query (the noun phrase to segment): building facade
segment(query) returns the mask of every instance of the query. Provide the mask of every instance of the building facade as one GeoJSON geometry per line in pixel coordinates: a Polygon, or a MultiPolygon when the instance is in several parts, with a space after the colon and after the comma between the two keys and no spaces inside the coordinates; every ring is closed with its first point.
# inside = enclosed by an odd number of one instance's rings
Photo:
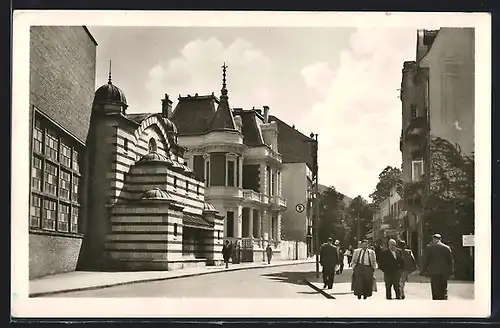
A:
{"type": "Polygon", "coordinates": [[[177,143],[177,129],[170,119],[172,112],[172,104],[167,95],[163,101],[162,113],[127,114],[128,105],[124,92],[112,83],[110,72],[109,81],[95,92],[89,131],[87,139],[88,186],[87,207],[88,211],[87,230],[84,240],[82,262],[85,269],[106,270],[171,270],[194,266],[216,265],[222,262],[222,238],[223,220],[214,207],[205,201],[205,187],[202,178],[198,177],[185,163],[184,155],[185,149],[177,143]]]}
{"type": "Polygon", "coordinates": [[[188,165],[198,177],[204,181],[206,200],[211,204],[225,217],[223,238],[240,247],[242,256],[241,261],[251,262],[264,260],[264,249],[269,243],[275,252],[280,252],[282,214],[287,204],[282,192],[282,160],[278,150],[278,131],[276,123],[269,122],[269,107],[265,106],[263,112],[255,109],[245,110],[229,106],[224,67],[223,85],[220,99],[212,95],[179,96],[179,101],[171,117],[178,129],[178,141],[181,146],[186,148],[186,157],[188,165]]]}
{"type": "Polygon", "coordinates": [[[288,208],[283,212],[282,235],[284,239],[302,242],[306,244],[305,254],[301,256],[312,256],[313,252],[313,224],[312,222],[314,190],[313,179],[313,168],[314,164],[313,149],[312,144],[316,141],[298,131],[294,126],[290,126],[275,116],[270,115],[270,121],[276,122],[278,129],[278,148],[282,158],[283,167],[282,172],[283,195],[287,200],[288,208]]]}
{"type": "Polygon", "coordinates": [[[381,241],[390,238],[397,240],[406,238],[401,236],[404,232],[404,219],[406,212],[404,209],[404,203],[400,194],[398,193],[396,183],[390,189],[390,193],[388,197],[381,202],[378,209],[373,213],[373,226],[372,237],[374,241],[381,241]]]}
{"type": "Polygon", "coordinates": [[[31,26],[30,31],[30,107],[29,111],[30,127],[30,165],[29,264],[29,275],[30,279],[50,274],[72,271],[76,268],[80,256],[85,228],[85,167],[84,163],[85,141],[89,127],[91,107],[95,89],[96,42],[86,27],[80,26],[31,26]]]}
{"type": "Polygon", "coordinates": [[[416,255],[421,256],[424,245],[423,199],[427,191],[433,174],[429,169],[431,156],[430,141],[441,138],[454,145],[458,145],[465,154],[473,154],[474,147],[474,28],[442,28],[436,31],[418,30],[417,35],[416,60],[405,62],[403,66],[401,91],[402,111],[402,128],[400,146],[403,162],[404,198],[408,215],[405,224],[407,232],[407,243],[411,245],[416,255]]]}

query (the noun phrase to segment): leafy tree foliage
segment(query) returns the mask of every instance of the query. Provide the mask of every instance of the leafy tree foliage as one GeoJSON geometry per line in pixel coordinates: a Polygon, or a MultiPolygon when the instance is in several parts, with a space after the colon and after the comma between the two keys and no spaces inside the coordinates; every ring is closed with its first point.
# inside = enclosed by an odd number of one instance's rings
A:
{"type": "Polygon", "coordinates": [[[379,175],[379,182],[377,183],[375,191],[369,196],[372,200],[374,204],[378,206],[385,199],[390,196],[390,190],[392,185],[397,184],[397,190],[400,195],[404,193],[402,192],[403,186],[402,173],[400,169],[395,167],[387,166],[379,175]]]}
{"type": "MultiPolygon", "coordinates": [[[[424,202],[425,224],[424,237],[429,238],[434,233],[440,233],[443,237],[443,241],[452,247],[456,265],[456,278],[471,278],[473,274],[473,264],[468,249],[462,247],[462,235],[474,233],[474,155],[469,156],[463,153],[458,145],[454,145],[442,138],[433,138],[430,143],[430,166],[426,177],[429,182],[429,188],[424,202]]],[[[427,243],[429,239],[423,241],[427,243]]]]}
{"type": "Polygon", "coordinates": [[[373,227],[373,213],[377,207],[374,203],[370,203],[359,195],[352,200],[347,209],[347,221],[346,219],[347,232],[348,232],[346,240],[348,244],[355,245],[357,238],[357,231],[358,223],[357,221],[359,217],[360,234],[361,240],[373,227]]]}
{"type": "Polygon", "coordinates": [[[346,233],[346,229],[344,217],[345,217],[345,206],[343,201],[344,195],[336,191],[334,187],[330,187],[320,194],[319,201],[319,210],[320,224],[319,235],[321,244],[324,242],[330,237],[341,241],[345,239],[346,233]]]}

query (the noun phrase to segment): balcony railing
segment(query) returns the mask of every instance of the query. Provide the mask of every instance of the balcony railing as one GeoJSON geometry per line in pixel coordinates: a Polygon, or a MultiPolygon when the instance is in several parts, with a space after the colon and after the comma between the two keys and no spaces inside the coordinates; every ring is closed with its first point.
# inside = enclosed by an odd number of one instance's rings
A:
{"type": "Polygon", "coordinates": [[[274,239],[267,239],[256,237],[240,237],[242,238],[234,237],[225,237],[224,240],[228,240],[229,241],[234,245],[239,244],[240,248],[251,248],[253,249],[258,248],[256,249],[264,248],[269,244],[276,249],[279,245],[281,241],[274,239]]]}
{"type": "Polygon", "coordinates": [[[243,191],[242,189],[237,187],[221,186],[210,186],[205,189],[205,198],[240,198],[240,200],[243,196],[243,191]]]}
{"type": "Polygon", "coordinates": [[[261,194],[253,190],[245,190],[247,189],[243,190],[243,198],[244,196],[245,200],[248,200],[256,202],[262,202],[262,199],[261,194]]]}
{"type": "Polygon", "coordinates": [[[286,208],[287,207],[287,203],[285,198],[280,196],[273,196],[272,199],[272,203],[277,206],[286,208]]]}

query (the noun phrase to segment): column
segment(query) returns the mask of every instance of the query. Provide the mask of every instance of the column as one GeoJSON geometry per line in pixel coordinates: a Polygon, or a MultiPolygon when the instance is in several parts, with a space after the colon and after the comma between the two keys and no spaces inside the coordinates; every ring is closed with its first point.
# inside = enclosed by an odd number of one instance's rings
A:
{"type": "Polygon", "coordinates": [[[267,216],[268,220],[268,226],[269,240],[273,240],[274,239],[273,232],[273,212],[269,211],[267,216]]]}
{"type": "Polygon", "coordinates": [[[248,222],[249,226],[249,237],[254,237],[253,232],[253,214],[254,210],[251,206],[249,209],[249,218],[248,222]]]}
{"type": "Polygon", "coordinates": [[[234,236],[237,238],[242,238],[242,206],[238,206],[235,210],[235,223],[234,227],[235,231],[234,232],[234,236]]]}
{"type": "Polygon", "coordinates": [[[239,159],[239,185],[236,187],[243,187],[243,156],[240,156],[239,159]]]}
{"type": "Polygon", "coordinates": [[[262,195],[266,195],[267,193],[267,174],[266,165],[264,164],[260,164],[260,173],[259,171],[260,177],[260,192],[262,195]]]}
{"type": "Polygon", "coordinates": [[[276,240],[280,241],[281,239],[281,231],[282,225],[281,227],[282,219],[282,212],[278,212],[277,218],[276,237],[277,235],[276,240]]]}

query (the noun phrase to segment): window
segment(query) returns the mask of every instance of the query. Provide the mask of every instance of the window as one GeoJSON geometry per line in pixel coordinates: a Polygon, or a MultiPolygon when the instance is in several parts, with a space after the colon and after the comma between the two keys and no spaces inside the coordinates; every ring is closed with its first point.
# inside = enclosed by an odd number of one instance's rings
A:
{"type": "Polygon", "coordinates": [[[148,149],[149,153],[156,152],[157,150],[157,144],[154,138],[152,138],[149,140],[148,149]]]}
{"type": "Polygon", "coordinates": [[[189,191],[189,182],[190,181],[186,180],[185,185],[186,193],[190,192],[189,191]]]}
{"type": "Polygon", "coordinates": [[[227,186],[234,187],[235,185],[235,161],[231,160],[230,160],[226,163],[228,164],[227,171],[227,186]]]}
{"type": "Polygon", "coordinates": [[[42,200],[40,196],[33,194],[31,196],[30,218],[30,227],[34,227],[38,228],[40,227],[41,215],[41,204],[42,200]]]}
{"type": "Polygon", "coordinates": [[[79,186],[80,178],[76,176],[73,176],[72,187],[72,201],[77,202],[79,202],[79,186]]]}
{"type": "Polygon", "coordinates": [[[57,195],[58,172],[58,167],[50,163],[46,162],[45,165],[44,186],[44,190],[45,192],[55,196],[57,195]]]}
{"type": "Polygon", "coordinates": [[[271,169],[268,165],[266,169],[267,179],[267,195],[270,196],[271,194],[271,169]]]}
{"type": "Polygon", "coordinates": [[[32,165],[32,181],[31,186],[34,190],[41,191],[42,191],[42,164],[43,164],[41,159],[35,156],[33,156],[32,165]]]}
{"type": "Polygon", "coordinates": [[[423,171],[423,160],[416,160],[412,162],[412,180],[415,181],[420,181],[424,172],[423,171]]]}
{"type": "Polygon", "coordinates": [[[35,126],[33,130],[33,148],[35,152],[42,153],[43,151],[43,146],[42,148],[43,142],[43,131],[41,127],[41,123],[40,120],[35,120],[35,126]]]}
{"type": "Polygon", "coordinates": [[[206,166],[205,175],[205,185],[208,186],[210,185],[210,163],[208,160],[205,165],[206,166]]]}
{"type": "Polygon", "coordinates": [[[72,169],[76,171],[76,172],[80,172],[80,162],[79,153],[75,150],[73,150],[72,167],[72,169]]]}
{"type": "Polygon", "coordinates": [[[78,233],[78,229],[79,225],[78,226],[79,216],[80,211],[79,207],[73,206],[71,212],[71,232],[74,233],[78,233]]]}
{"type": "Polygon", "coordinates": [[[71,160],[71,156],[72,150],[71,152],[71,147],[67,145],[63,142],[61,142],[61,152],[60,163],[65,166],[69,168],[71,168],[72,163],[71,160]]]}
{"type": "Polygon", "coordinates": [[[58,219],[57,230],[59,231],[68,232],[69,226],[69,219],[70,205],[60,204],[59,207],[58,219]]]}
{"type": "Polygon", "coordinates": [[[178,224],[176,223],[174,223],[174,231],[173,233],[176,238],[178,235],[178,224]]]}
{"type": "Polygon", "coordinates": [[[217,239],[220,240],[220,230],[218,230],[217,233],[217,239]]]}
{"type": "Polygon", "coordinates": [[[173,180],[174,188],[177,188],[177,177],[175,176],[174,175],[173,180]]]}
{"type": "Polygon", "coordinates": [[[237,187],[241,187],[240,178],[240,159],[238,156],[236,159],[236,185],[237,187]]]}
{"type": "Polygon", "coordinates": [[[196,187],[196,194],[199,195],[200,193],[200,188],[198,184],[196,187]]]}
{"type": "Polygon", "coordinates": [[[58,159],[58,140],[56,134],[51,130],[46,130],[45,141],[45,155],[55,161],[59,160],[58,159]]]}
{"type": "Polygon", "coordinates": [[[44,229],[51,230],[55,230],[56,226],[56,209],[57,205],[55,201],[49,199],[45,199],[44,201],[43,222],[42,228],[44,229]]]}
{"type": "Polygon", "coordinates": [[[71,174],[67,172],[61,170],[60,179],[60,189],[59,196],[65,200],[69,200],[70,199],[71,191],[71,174]]]}
{"type": "Polygon", "coordinates": [[[228,211],[226,215],[226,236],[229,237],[233,237],[234,235],[234,212],[232,212],[228,211]]]}
{"type": "Polygon", "coordinates": [[[411,118],[416,118],[418,116],[417,105],[413,104],[411,106],[411,118]]]}

